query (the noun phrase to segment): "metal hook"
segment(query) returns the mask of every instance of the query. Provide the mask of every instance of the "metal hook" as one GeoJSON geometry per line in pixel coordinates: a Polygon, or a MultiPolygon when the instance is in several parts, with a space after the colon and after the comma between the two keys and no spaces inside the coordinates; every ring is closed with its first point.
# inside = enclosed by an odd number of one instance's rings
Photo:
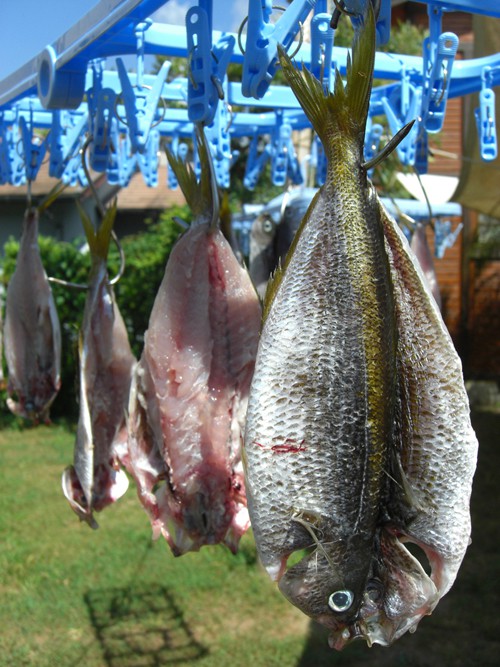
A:
{"type": "MultiPolygon", "coordinates": [[[[106,210],[99,197],[86,162],[86,152],[90,144],[94,140],[90,134],[85,141],[81,149],[81,156],[82,166],[86,176],[87,180],[101,217],[104,217],[106,210]]],[[[124,273],[125,267],[125,254],[117,236],[114,230],[111,231],[111,236],[117,248],[120,259],[120,266],[117,274],[109,281],[109,285],[113,286],[118,283],[124,273]]],[[[62,279],[52,277],[48,277],[48,281],[73,289],[83,291],[88,289],[88,285],[66,281],[62,279]]]]}
{"type": "Polygon", "coordinates": [[[443,64],[443,68],[444,72],[443,75],[443,80],[440,97],[436,103],[438,107],[441,103],[445,95],[446,87],[447,89],[448,72],[448,68],[443,64]]]}

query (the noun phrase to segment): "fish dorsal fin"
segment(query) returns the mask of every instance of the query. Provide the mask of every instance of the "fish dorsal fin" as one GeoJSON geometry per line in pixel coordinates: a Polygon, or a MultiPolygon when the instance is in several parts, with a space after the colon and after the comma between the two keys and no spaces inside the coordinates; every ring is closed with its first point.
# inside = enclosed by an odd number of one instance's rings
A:
{"type": "Polygon", "coordinates": [[[112,205],[107,209],[98,229],[96,231],[86,211],[78,204],[78,208],[91,254],[100,258],[106,261],[108,254],[110,241],[117,210],[117,201],[116,198],[112,205]]]}
{"type": "Polygon", "coordinates": [[[169,164],[175,175],[182,191],[197,223],[210,222],[214,225],[214,211],[217,211],[218,220],[218,199],[212,162],[206,138],[202,127],[196,126],[196,137],[201,170],[200,182],[198,182],[194,171],[189,163],[176,156],[167,148],[166,153],[169,164]]]}
{"type": "Polygon", "coordinates": [[[285,77],[321,140],[327,155],[332,153],[332,135],[339,132],[358,137],[362,145],[364,138],[364,133],[372,84],[375,52],[375,23],[371,3],[368,3],[367,10],[362,29],[356,33],[353,44],[352,57],[348,56],[346,82],[345,88],[339,70],[335,71],[334,92],[325,95],[322,85],[306,67],[301,71],[294,66],[285,51],[279,46],[279,57],[285,77]]]}

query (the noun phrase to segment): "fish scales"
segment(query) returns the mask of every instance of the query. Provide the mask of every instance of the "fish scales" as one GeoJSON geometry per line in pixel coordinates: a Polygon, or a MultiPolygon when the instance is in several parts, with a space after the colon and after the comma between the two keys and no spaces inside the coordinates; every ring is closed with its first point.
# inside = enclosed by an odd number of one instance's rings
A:
{"type": "Polygon", "coordinates": [[[320,84],[305,72],[303,79],[283,56],[283,70],[322,139],[330,159],[326,182],[314,199],[295,238],[283,272],[271,284],[251,392],[245,440],[247,489],[252,523],[261,560],[272,577],[278,579],[281,591],[299,608],[332,626],[357,616],[370,569],[382,498],[386,494],[388,449],[393,438],[396,334],[391,278],[378,209],[370,195],[366,174],[361,170],[363,140],[373,63],[374,17],[370,17],[364,36],[369,46],[354,50],[354,61],[348,75],[348,101],[341,80],[337,79],[335,95],[325,99],[320,84]],[[344,614],[335,614],[328,605],[330,594],[347,589],[353,600],[344,614]],[[315,544],[322,546],[286,571],[286,561],[292,552],[315,544]]]}

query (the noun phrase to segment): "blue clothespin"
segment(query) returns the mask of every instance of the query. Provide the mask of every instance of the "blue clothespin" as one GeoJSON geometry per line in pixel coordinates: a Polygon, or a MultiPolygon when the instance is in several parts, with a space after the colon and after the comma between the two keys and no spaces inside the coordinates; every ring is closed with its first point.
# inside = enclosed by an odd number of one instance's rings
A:
{"type": "Polygon", "coordinates": [[[199,6],[190,8],[186,15],[186,30],[189,74],[188,79],[188,115],[191,122],[208,125],[212,123],[219,101],[225,98],[222,84],[234,49],[235,39],[232,35],[223,34],[216,45],[212,46],[212,0],[200,0],[199,6]]]}
{"type": "MultiPolygon", "coordinates": [[[[406,123],[418,117],[418,111],[421,107],[421,102],[422,88],[414,86],[410,83],[388,86],[380,100],[392,134],[396,134],[406,123]],[[402,101],[401,95],[406,86],[409,97],[409,103],[404,97],[402,101]],[[407,106],[404,114],[403,109],[407,106]]],[[[411,130],[402,142],[397,146],[396,151],[403,165],[412,165],[415,163],[416,147],[419,135],[419,124],[415,123],[411,130]]]]}
{"type": "Polygon", "coordinates": [[[112,118],[110,126],[109,137],[109,142],[112,149],[109,154],[106,171],[108,183],[113,184],[119,184],[120,172],[120,154],[119,150],[120,142],[120,136],[118,126],[118,122],[116,118],[112,118]]]}
{"type": "Polygon", "coordinates": [[[18,155],[17,163],[16,165],[14,156],[17,155],[17,151],[13,141],[13,130],[9,128],[3,117],[3,113],[0,113],[0,184],[14,183],[13,177],[18,165],[21,161],[18,155]]]}
{"type": "Polygon", "coordinates": [[[289,48],[315,3],[314,0],[293,0],[283,13],[281,17],[274,25],[269,22],[273,9],[272,0],[249,0],[249,7],[246,43],[245,47],[242,80],[242,94],[247,97],[262,98],[267,90],[277,69],[277,45],[281,43],[285,50],[289,48]]]}
{"type": "Polygon", "coordinates": [[[141,152],[145,151],[150,131],[155,125],[155,117],[158,111],[158,104],[171,64],[168,60],[163,63],[151,89],[143,85],[137,77],[137,86],[132,85],[122,59],[117,57],[116,62],[118,74],[122,88],[123,100],[126,118],[122,119],[123,124],[127,126],[133,152],[141,152]]]}
{"type": "Polygon", "coordinates": [[[57,126],[58,121],[54,119],[56,126],[56,131],[54,134],[54,123],[49,136],[51,151],[49,166],[49,175],[57,178],[61,178],[69,161],[73,156],[77,155],[83,140],[88,130],[88,114],[86,113],[76,117],[71,113],[64,111],[60,118],[64,121],[63,126],[58,137],[59,128],[57,126]],[[55,154],[52,153],[55,147],[55,154]]]}
{"type": "MultiPolygon", "coordinates": [[[[380,0],[378,14],[376,17],[376,45],[379,46],[386,44],[389,40],[390,36],[391,22],[391,0],[380,0]]],[[[356,14],[350,18],[355,29],[358,30],[361,26],[361,19],[356,16],[363,15],[365,1],[359,2],[359,0],[346,0],[346,8],[356,14]]]]}
{"type": "Polygon", "coordinates": [[[311,72],[322,83],[325,93],[331,90],[332,52],[334,36],[334,30],[330,27],[331,15],[327,13],[318,13],[312,18],[311,25],[311,72]]]}
{"type": "Polygon", "coordinates": [[[30,113],[30,122],[28,123],[23,116],[20,117],[19,126],[21,133],[21,140],[23,147],[26,180],[31,181],[35,180],[46,153],[47,147],[47,136],[42,138],[33,131],[33,111],[31,108],[30,113]]]}
{"type": "Polygon", "coordinates": [[[450,32],[442,33],[436,38],[435,34],[440,24],[440,14],[433,11],[435,7],[429,8],[431,23],[431,35],[423,41],[424,54],[423,65],[423,86],[422,103],[419,124],[424,126],[429,133],[438,133],[443,126],[451,79],[452,69],[459,42],[457,35],[450,32]]]}
{"type": "Polygon", "coordinates": [[[273,131],[271,141],[271,180],[274,185],[281,186],[285,184],[287,175],[288,159],[289,146],[291,141],[292,128],[289,124],[283,122],[282,114],[280,112],[277,116],[277,123],[276,127],[273,131]]]}
{"type": "Polygon", "coordinates": [[[88,182],[85,171],[83,168],[81,156],[79,151],[76,151],[76,153],[72,155],[65,165],[61,178],[62,182],[68,185],[73,186],[80,185],[83,187],[88,187],[88,182]]]}
{"type": "Polygon", "coordinates": [[[267,162],[270,158],[271,152],[271,147],[268,142],[260,154],[258,152],[258,146],[260,139],[260,135],[255,134],[251,141],[245,168],[245,172],[243,181],[245,188],[252,190],[254,189],[263,170],[267,162]]]}
{"type": "MultiPolygon", "coordinates": [[[[214,169],[218,185],[222,188],[230,188],[230,179],[229,175],[232,158],[229,129],[231,122],[231,112],[226,102],[217,106],[214,117],[213,122],[205,128],[205,135],[209,144],[213,162],[214,169]]],[[[227,99],[227,78],[223,86],[225,99],[227,99]]]]}
{"type": "Polygon", "coordinates": [[[148,140],[146,146],[146,150],[137,154],[138,164],[145,182],[148,187],[157,187],[158,183],[158,155],[160,140],[160,133],[156,128],[150,131],[148,140]]]}
{"type": "Polygon", "coordinates": [[[448,220],[442,221],[438,218],[434,221],[435,243],[435,256],[438,258],[443,258],[446,249],[452,247],[457,239],[463,227],[462,222],[458,225],[454,232],[451,231],[451,222],[448,220]]]}
{"type": "Polygon", "coordinates": [[[422,127],[418,136],[417,141],[415,145],[415,153],[414,166],[419,174],[423,174],[427,173],[428,169],[428,135],[426,130],[422,127]]]}
{"type": "Polygon", "coordinates": [[[122,187],[126,187],[129,183],[132,176],[138,168],[138,164],[137,153],[132,153],[130,136],[126,133],[121,139],[119,147],[119,183],[122,187]]]}
{"type": "Polygon", "coordinates": [[[322,143],[318,136],[315,134],[312,144],[311,151],[311,167],[315,169],[315,183],[317,187],[321,187],[324,183],[326,179],[327,165],[327,160],[322,143]]]}
{"type": "Polygon", "coordinates": [[[479,138],[479,145],[481,158],[486,161],[491,161],[497,158],[497,144],[496,119],[495,108],[495,95],[494,91],[491,87],[492,74],[491,67],[488,66],[483,68],[481,77],[482,79],[482,88],[479,94],[479,108],[475,109],[475,115],[479,138]]]}
{"type": "Polygon", "coordinates": [[[97,172],[103,172],[107,169],[113,147],[110,140],[112,123],[117,124],[115,116],[116,100],[116,94],[111,88],[104,88],[99,91],[92,104],[93,108],[90,117],[90,130],[93,140],[89,147],[89,164],[92,169],[97,172]]]}

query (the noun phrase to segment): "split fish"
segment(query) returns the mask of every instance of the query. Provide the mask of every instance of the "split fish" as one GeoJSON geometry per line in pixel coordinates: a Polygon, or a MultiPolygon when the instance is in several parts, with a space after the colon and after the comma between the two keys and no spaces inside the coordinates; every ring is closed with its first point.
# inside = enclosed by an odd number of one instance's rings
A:
{"type": "Polygon", "coordinates": [[[440,309],[441,307],[441,297],[433,259],[427,239],[425,225],[421,223],[416,223],[411,240],[411,248],[415,254],[421,267],[426,280],[427,280],[429,288],[440,309]]]}
{"type": "Polygon", "coordinates": [[[325,97],[322,86],[308,71],[298,72],[283,51],[280,55],[283,72],[323,143],[328,160],[327,180],[313,199],[295,237],[283,268],[269,285],[264,306],[264,320],[248,407],[244,455],[249,511],[260,560],[283,593],[298,608],[330,629],[330,645],[339,650],[356,637],[387,646],[407,630],[414,630],[422,615],[429,614],[454,581],[470,535],[469,500],[478,444],[471,427],[460,362],[419,269],[374,194],[363,163],[363,144],[373,73],[376,31],[370,3],[361,33],[356,36],[345,87],[337,71],[334,92],[325,97]],[[426,552],[432,567],[431,577],[403,544],[406,540],[415,542],[426,552]]]}
{"type": "Polygon", "coordinates": [[[38,242],[38,226],[39,214],[36,208],[26,210],[16,267],[8,286],[6,298],[6,308],[4,328],[4,346],[8,372],[7,397],[7,405],[11,412],[19,416],[37,421],[47,421],[49,417],[49,409],[60,388],[61,348],[61,336],[59,320],[50,285],[41,260],[38,242]]]}
{"type": "Polygon", "coordinates": [[[132,375],[136,361],[130,347],[127,331],[115,299],[112,287],[109,283],[107,268],[108,251],[116,210],[116,204],[108,209],[97,232],[83,210],[81,216],[90,249],[92,263],[82,325],[79,341],[80,379],[80,409],[74,456],[74,464],[64,471],[62,479],[63,492],[76,514],[93,528],[99,527],[92,514],[100,511],[123,495],[128,487],[128,477],[121,467],[127,455],[127,411],[132,375]]]}
{"type": "Polygon", "coordinates": [[[176,243],[171,253],[151,314],[143,352],[136,370],[130,405],[129,466],[137,484],[139,497],[151,520],[154,539],[163,534],[175,556],[208,544],[225,543],[235,553],[240,538],[249,526],[245,495],[240,443],[257,346],[261,316],[259,300],[246,271],[239,263],[217,224],[217,192],[205,138],[201,129],[198,136],[200,158],[202,166],[200,184],[189,166],[167,153],[168,159],[195,217],[189,229],[176,243]]]}

